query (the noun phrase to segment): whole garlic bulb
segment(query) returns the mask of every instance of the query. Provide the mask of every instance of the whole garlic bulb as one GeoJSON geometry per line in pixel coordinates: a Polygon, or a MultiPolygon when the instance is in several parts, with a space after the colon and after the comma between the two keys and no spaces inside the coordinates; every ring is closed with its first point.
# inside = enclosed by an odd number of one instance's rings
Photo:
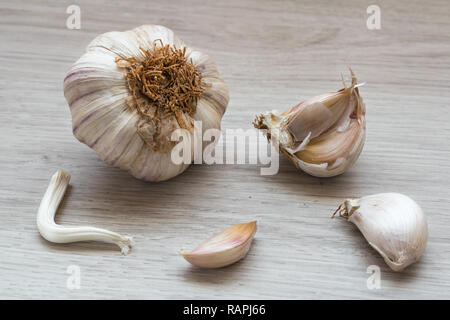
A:
{"type": "Polygon", "coordinates": [[[172,132],[179,128],[187,129],[191,135],[191,143],[193,147],[193,121],[201,121],[203,131],[213,128],[220,129],[221,119],[226,109],[229,99],[228,89],[219,75],[216,64],[211,57],[204,53],[189,48],[168,28],[156,25],[144,25],[133,30],[122,32],[110,32],[100,35],[89,44],[86,52],[69,70],[64,81],[64,93],[72,114],[73,132],[77,139],[95,150],[101,159],[107,163],[128,171],[137,178],[149,181],[167,180],[183,172],[190,164],[176,164],[171,161],[171,150],[176,143],[170,140],[172,132]]]}
{"type": "Polygon", "coordinates": [[[344,82],[344,88],[338,91],[317,96],[309,99],[281,113],[275,111],[263,113],[255,119],[254,124],[256,128],[266,130],[267,138],[298,168],[311,175],[318,177],[332,177],[343,173],[356,162],[364,146],[366,129],[365,106],[359,94],[357,80],[352,70],[350,69],[352,80],[350,87],[346,87],[344,82]]]}
{"type": "Polygon", "coordinates": [[[428,236],[428,230],[427,219],[419,205],[413,200],[405,195],[397,193],[383,193],[363,197],[359,199],[347,199],[340,205],[335,213],[339,213],[340,216],[346,218],[357,226],[371,246],[380,253],[389,267],[395,271],[401,271],[409,265],[419,260],[426,247],[428,236]]]}

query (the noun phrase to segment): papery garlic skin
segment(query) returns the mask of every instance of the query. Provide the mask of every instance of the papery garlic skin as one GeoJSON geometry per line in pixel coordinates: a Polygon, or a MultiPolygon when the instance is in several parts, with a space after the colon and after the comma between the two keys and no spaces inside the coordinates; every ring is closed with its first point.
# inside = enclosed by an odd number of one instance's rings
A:
{"type": "Polygon", "coordinates": [[[213,236],[189,253],[181,249],[179,252],[187,261],[193,265],[204,268],[218,268],[230,265],[244,258],[247,254],[250,248],[256,229],[257,221],[252,221],[252,222],[240,224],[232,226],[213,236]]]}
{"type": "Polygon", "coordinates": [[[115,244],[120,247],[123,254],[127,254],[130,248],[134,243],[132,237],[121,235],[111,231],[99,228],[87,226],[64,226],[55,223],[54,218],[57,210],[63,198],[69,184],[71,175],[59,169],[53,176],[40,205],[37,216],[37,227],[42,237],[51,242],[56,243],[67,243],[83,241],[97,241],[111,243],[115,244]]]}
{"type": "Polygon", "coordinates": [[[264,113],[256,118],[254,124],[257,128],[267,130],[267,137],[296,167],[311,175],[318,177],[331,177],[344,173],[356,162],[364,146],[366,133],[365,106],[359,94],[357,80],[351,69],[352,81],[350,87],[345,87],[339,91],[325,94],[311,98],[281,113],[274,111],[264,113]]]}
{"type": "MultiPolygon", "coordinates": [[[[160,40],[163,44],[186,49],[186,58],[192,62],[202,76],[202,83],[205,89],[202,96],[197,103],[197,111],[189,121],[202,121],[202,131],[213,128],[220,129],[221,119],[226,109],[229,99],[228,89],[219,75],[216,64],[210,56],[187,47],[170,29],[156,25],[144,25],[133,30],[122,32],[110,32],[100,35],[89,44],[85,53],[68,71],[64,81],[64,93],[72,114],[73,132],[77,139],[95,150],[101,159],[107,163],[127,171],[137,178],[148,181],[160,181],[169,179],[182,173],[189,165],[184,163],[178,164],[172,163],[170,151],[154,152],[136,131],[141,120],[137,110],[130,107],[131,98],[125,77],[126,71],[116,59],[136,57],[144,60],[144,55],[141,49],[151,50],[155,41],[160,40]]],[[[164,126],[171,129],[165,133],[169,138],[171,132],[179,126],[164,119],[164,126]]]]}
{"type": "Polygon", "coordinates": [[[378,251],[390,268],[395,271],[401,271],[411,264],[419,260],[426,247],[428,236],[428,226],[426,217],[419,205],[413,200],[405,195],[397,193],[383,193],[363,197],[359,199],[348,199],[343,202],[335,213],[339,213],[341,217],[344,217],[357,226],[371,246],[378,251]]]}

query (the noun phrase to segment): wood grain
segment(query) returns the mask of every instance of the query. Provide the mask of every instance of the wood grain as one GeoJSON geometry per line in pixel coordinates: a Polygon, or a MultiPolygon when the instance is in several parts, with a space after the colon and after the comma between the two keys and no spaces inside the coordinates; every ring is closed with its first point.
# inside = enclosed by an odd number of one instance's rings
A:
{"type": "Polygon", "coordinates": [[[82,30],[66,29],[66,9],[73,1],[1,1],[0,12],[0,298],[105,299],[241,298],[260,299],[450,298],[450,161],[449,101],[450,97],[450,4],[447,0],[425,1],[376,1],[381,8],[381,30],[368,30],[366,8],[375,1],[280,1],[256,0],[203,1],[75,1],[81,8],[82,30]],[[62,82],[66,71],[96,35],[113,30],[123,31],[147,23],[164,25],[172,29],[189,45],[199,48],[214,57],[231,92],[231,100],[223,121],[223,128],[250,128],[254,115],[265,110],[287,108],[309,97],[341,88],[340,77],[350,63],[360,81],[368,83],[360,89],[367,106],[367,144],[357,164],[347,174],[331,179],[318,179],[296,171],[290,163],[281,158],[279,174],[261,177],[258,165],[194,165],[179,177],[163,183],[145,183],[101,162],[95,153],[72,136],[70,112],[63,95],[62,82]],[[400,192],[411,196],[425,209],[429,219],[429,243],[422,260],[402,273],[393,273],[352,224],[329,217],[341,199],[386,191],[400,192]],[[35,222],[38,207],[52,174],[61,167],[72,174],[71,187],[59,211],[59,223],[95,225],[134,236],[137,244],[128,256],[122,256],[115,246],[93,243],[62,245],[51,244],[40,237],[35,222]],[[258,219],[258,233],[246,259],[230,267],[217,270],[203,270],[192,267],[177,254],[179,248],[191,249],[210,235],[230,225],[258,219]],[[368,265],[378,265],[381,269],[381,289],[369,290],[366,285],[368,265]],[[68,265],[78,265],[81,270],[81,289],[69,290],[66,286],[68,265]]]}

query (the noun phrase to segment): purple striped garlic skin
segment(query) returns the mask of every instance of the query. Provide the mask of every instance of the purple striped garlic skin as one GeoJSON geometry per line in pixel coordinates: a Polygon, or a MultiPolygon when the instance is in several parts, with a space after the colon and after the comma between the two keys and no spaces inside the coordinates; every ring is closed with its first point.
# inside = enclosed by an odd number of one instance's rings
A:
{"type": "MultiPolygon", "coordinates": [[[[220,77],[216,64],[209,55],[189,48],[168,28],[156,25],[144,25],[126,32],[110,32],[100,35],[89,44],[85,53],[69,69],[64,80],[64,94],[71,111],[73,132],[76,138],[97,152],[98,156],[106,163],[127,171],[135,177],[147,181],[163,181],[181,174],[190,165],[185,163],[177,164],[172,161],[170,151],[154,151],[136,131],[142,118],[136,108],[131,108],[129,103],[132,98],[126,79],[126,69],[118,66],[117,59],[134,57],[138,59],[146,58],[141,49],[152,50],[155,41],[160,39],[163,44],[178,48],[186,48],[186,59],[192,63],[201,75],[202,85],[205,89],[197,104],[195,113],[190,121],[201,121],[203,131],[213,128],[220,130],[221,120],[229,100],[229,93],[226,85],[220,77]]],[[[178,123],[165,119],[162,124],[179,128],[178,123]]],[[[192,148],[193,153],[193,137],[191,136],[192,148]]]]}

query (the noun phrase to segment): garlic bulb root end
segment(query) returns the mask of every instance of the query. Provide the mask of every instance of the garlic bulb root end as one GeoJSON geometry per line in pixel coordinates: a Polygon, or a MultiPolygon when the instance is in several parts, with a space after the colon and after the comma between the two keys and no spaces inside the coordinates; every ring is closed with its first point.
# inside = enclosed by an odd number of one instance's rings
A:
{"type": "MultiPolygon", "coordinates": [[[[171,152],[179,141],[172,141],[172,134],[183,131],[183,143],[187,142],[194,151],[194,121],[202,121],[202,133],[209,129],[220,129],[220,123],[229,101],[229,95],[226,83],[221,79],[215,61],[207,54],[188,47],[168,28],[158,25],[145,25],[123,32],[109,32],[98,36],[89,44],[85,53],[70,68],[64,80],[64,95],[71,111],[73,133],[78,140],[93,149],[104,162],[127,171],[135,177],[145,181],[164,181],[179,175],[189,167],[190,163],[172,161],[171,152]]],[[[211,144],[203,143],[202,150],[211,144]]]]}

